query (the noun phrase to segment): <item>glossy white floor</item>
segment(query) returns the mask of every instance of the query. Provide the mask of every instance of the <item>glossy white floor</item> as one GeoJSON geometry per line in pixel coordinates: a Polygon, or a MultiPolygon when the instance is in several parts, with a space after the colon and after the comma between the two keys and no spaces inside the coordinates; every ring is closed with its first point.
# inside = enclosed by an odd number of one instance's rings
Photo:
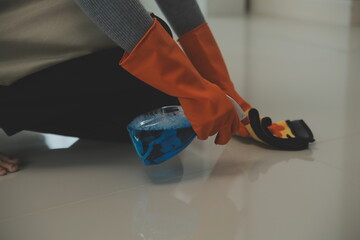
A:
{"type": "Polygon", "coordinates": [[[180,239],[213,240],[298,240],[360,240],[360,81],[360,38],[359,29],[255,17],[251,19],[212,19],[211,23],[218,38],[233,77],[240,92],[265,115],[271,116],[274,120],[303,118],[311,127],[317,141],[309,150],[297,152],[276,151],[235,137],[227,146],[214,146],[211,140],[204,142],[196,141],[185,151],[167,163],[152,168],[141,165],[131,144],[104,143],[80,140],[74,143],[74,139],[57,137],[26,132],[10,138],[1,135],[1,150],[18,156],[25,162],[21,171],[0,178],[0,240],[64,240],[133,239],[176,240],[180,239]]]}

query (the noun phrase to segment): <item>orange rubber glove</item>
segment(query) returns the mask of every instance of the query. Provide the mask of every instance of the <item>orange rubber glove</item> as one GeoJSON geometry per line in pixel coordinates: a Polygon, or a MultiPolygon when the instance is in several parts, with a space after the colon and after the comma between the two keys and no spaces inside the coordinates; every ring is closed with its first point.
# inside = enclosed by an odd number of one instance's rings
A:
{"type": "Polygon", "coordinates": [[[226,144],[237,131],[240,125],[240,121],[235,111],[232,103],[220,88],[206,80],[201,76],[181,49],[159,22],[154,17],[154,23],[130,54],[126,53],[118,64],[134,76],[155,88],[170,95],[178,98],[186,116],[190,122],[199,139],[204,140],[213,135],[217,134],[215,144],[226,144]]]}
{"type": "MultiPolygon", "coordinates": [[[[238,134],[243,137],[251,137],[257,141],[266,144],[279,148],[291,150],[297,150],[306,148],[309,142],[314,141],[311,131],[303,121],[299,124],[294,124],[290,125],[290,121],[276,123],[267,125],[271,119],[267,118],[263,125],[262,120],[258,115],[257,110],[252,108],[237,92],[231,80],[225,63],[219,48],[213,35],[207,23],[205,23],[181,36],[178,41],[196,69],[204,78],[220,87],[225,93],[234,99],[247,114],[248,118],[251,111],[251,119],[247,121],[242,121],[238,130],[238,134]],[[259,118],[256,120],[256,113],[259,118]]],[[[295,121],[293,122],[300,123],[295,121]]]]}
{"type": "Polygon", "coordinates": [[[235,100],[245,112],[251,109],[251,107],[237,92],[231,80],[225,63],[222,55],[214,37],[207,23],[205,23],[181,36],[178,40],[180,44],[192,63],[198,71],[204,78],[220,87],[224,92],[235,100]]]}

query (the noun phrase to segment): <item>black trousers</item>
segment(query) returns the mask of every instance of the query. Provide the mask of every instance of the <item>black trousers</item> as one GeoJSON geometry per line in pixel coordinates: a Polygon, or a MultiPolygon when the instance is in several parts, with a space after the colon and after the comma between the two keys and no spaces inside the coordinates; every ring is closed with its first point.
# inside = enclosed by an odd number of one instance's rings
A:
{"type": "Polygon", "coordinates": [[[120,67],[118,63],[123,53],[122,49],[114,48],[71,60],[38,72],[21,79],[9,86],[0,86],[0,126],[8,135],[12,135],[23,130],[28,130],[46,133],[50,133],[91,139],[117,141],[127,141],[129,138],[125,127],[132,119],[141,114],[160,107],[170,105],[179,105],[178,99],[165,94],[151,87],[133,76],[120,67]]]}

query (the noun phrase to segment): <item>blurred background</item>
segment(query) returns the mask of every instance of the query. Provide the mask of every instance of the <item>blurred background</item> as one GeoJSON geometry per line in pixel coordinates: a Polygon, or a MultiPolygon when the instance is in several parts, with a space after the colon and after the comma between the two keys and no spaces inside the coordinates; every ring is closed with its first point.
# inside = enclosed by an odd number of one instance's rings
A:
{"type": "MultiPolygon", "coordinates": [[[[246,12],[254,14],[259,14],[277,17],[310,21],[333,24],[344,25],[360,25],[360,0],[224,0],[220,1],[216,0],[198,0],[199,5],[208,16],[238,16],[246,12]]],[[[156,12],[160,12],[157,7],[154,1],[150,0],[141,0],[148,8],[156,12]]]]}

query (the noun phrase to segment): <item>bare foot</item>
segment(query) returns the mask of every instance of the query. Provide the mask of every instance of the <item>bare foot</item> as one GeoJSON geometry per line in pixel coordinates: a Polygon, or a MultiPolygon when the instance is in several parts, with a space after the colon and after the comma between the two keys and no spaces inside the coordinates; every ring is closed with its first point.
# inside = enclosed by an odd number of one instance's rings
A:
{"type": "Polygon", "coordinates": [[[5,154],[1,153],[0,154],[0,176],[3,176],[9,173],[11,173],[15,172],[19,170],[19,160],[15,158],[13,158],[5,154]]]}

